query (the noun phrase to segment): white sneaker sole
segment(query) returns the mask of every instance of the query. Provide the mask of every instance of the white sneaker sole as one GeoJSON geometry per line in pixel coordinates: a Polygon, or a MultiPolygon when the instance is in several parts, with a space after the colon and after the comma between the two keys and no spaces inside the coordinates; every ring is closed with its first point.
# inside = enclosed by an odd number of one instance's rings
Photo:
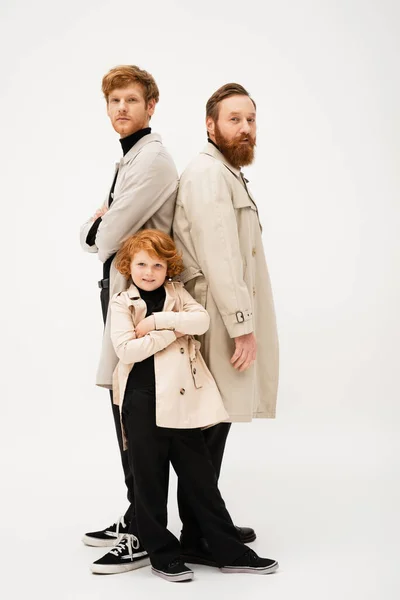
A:
{"type": "Polygon", "coordinates": [[[151,560],[147,557],[140,560],[119,565],[95,564],[93,563],[90,568],[92,573],[97,574],[118,574],[138,569],[149,565],[151,560]]]}
{"type": "Polygon", "coordinates": [[[194,574],[193,572],[186,572],[178,574],[170,575],[167,574],[152,567],[151,570],[153,574],[168,581],[173,582],[180,582],[193,580],[194,574]]]}
{"type": "Polygon", "coordinates": [[[243,567],[227,566],[220,568],[221,572],[226,573],[238,573],[261,574],[271,574],[277,571],[279,567],[278,561],[274,563],[268,567],[258,567],[260,568],[241,566],[243,567]]]}
{"type": "Polygon", "coordinates": [[[95,547],[110,547],[115,546],[118,539],[117,536],[113,537],[111,537],[108,539],[103,539],[95,538],[90,536],[84,535],[82,539],[82,541],[85,545],[95,547]]]}

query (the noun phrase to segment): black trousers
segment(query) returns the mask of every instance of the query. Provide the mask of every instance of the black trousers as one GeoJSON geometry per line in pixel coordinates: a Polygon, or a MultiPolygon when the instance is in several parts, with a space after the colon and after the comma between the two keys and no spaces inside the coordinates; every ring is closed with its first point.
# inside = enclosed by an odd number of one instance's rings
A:
{"type": "MultiPolygon", "coordinates": [[[[127,490],[127,497],[129,502],[129,506],[125,514],[125,520],[131,522],[135,514],[135,493],[134,478],[130,468],[128,455],[127,451],[123,449],[123,445],[119,406],[113,405],[113,400],[112,391],[110,391],[111,400],[111,404],[120,452],[121,458],[127,490]]],[[[217,479],[219,478],[226,441],[231,425],[230,423],[221,423],[202,432],[215,472],[217,479]]],[[[185,491],[178,481],[178,505],[180,517],[183,525],[182,530],[182,536],[188,544],[203,536],[201,528],[185,491]]],[[[106,320],[109,301],[109,288],[102,288],[100,296],[104,324],[106,320]]]]}
{"type": "Polygon", "coordinates": [[[243,555],[248,548],[241,542],[218,489],[216,472],[208,451],[202,431],[198,429],[182,429],[156,427],[155,386],[144,389],[133,390],[125,394],[122,417],[127,438],[129,463],[134,476],[136,516],[131,523],[130,532],[138,535],[143,545],[149,554],[151,562],[156,568],[161,568],[179,556],[181,551],[179,541],[167,528],[167,506],[169,467],[171,463],[178,477],[181,493],[192,510],[200,529],[200,534],[207,539],[213,558],[219,566],[226,565],[243,555]]]}
{"type": "MultiPolygon", "coordinates": [[[[113,393],[111,389],[110,391],[111,407],[113,415],[114,421],[118,442],[122,464],[127,492],[127,496],[129,505],[124,517],[126,521],[130,522],[135,515],[134,488],[133,475],[130,469],[128,456],[127,452],[123,450],[123,442],[119,406],[113,404],[113,393]]],[[[106,323],[107,314],[109,302],[109,287],[101,288],[100,297],[103,320],[104,324],[106,323]]]]}

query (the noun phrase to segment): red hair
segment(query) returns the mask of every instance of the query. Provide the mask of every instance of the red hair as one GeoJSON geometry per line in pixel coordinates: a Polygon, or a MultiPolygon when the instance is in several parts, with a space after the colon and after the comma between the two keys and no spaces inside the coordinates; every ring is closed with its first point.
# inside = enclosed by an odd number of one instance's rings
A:
{"type": "Polygon", "coordinates": [[[102,90],[107,103],[110,94],[114,89],[121,88],[125,88],[132,84],[138,83],[142,86],[144,98],[146,106],[150,100],[154,99],[156,104],[159,100],[159,89],[152,75],[146,71],[141,69],[135,65],[120,65],[110,70],[103,78],[102,83],[102,90]]]}
{"type": "Polygon", "coordinates": [[[115,267],[127,280],[131,275],[131,264],[135,254],[142,250],[146,251],[152,256],[167,262],[167,276],[172,278],[180,274],[183,270],[183,263],[181,254],[177,249],[174,242],[170,236],[158,230],[152,229],[144,229],[126,240],[118,252],[115,259],[115,267]]]}

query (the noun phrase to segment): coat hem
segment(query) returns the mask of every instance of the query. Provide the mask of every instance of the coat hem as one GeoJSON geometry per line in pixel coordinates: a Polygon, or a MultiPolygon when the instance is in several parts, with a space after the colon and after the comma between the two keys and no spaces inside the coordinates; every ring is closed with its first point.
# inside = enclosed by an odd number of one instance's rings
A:
{"type": "Polygon", "coordinates": [[[112,390],[112,386],[113,387],[111,383],[97,383],[96,381],[96,386],[111,390],[112,390]]]}
{"type": "Polygon", "coordinates": [[[268,418],[272,419],[276,418],[276,411],[263,411],[261,412],[253,413],[253,415],[245,414],[230,414],[230,422],[250,422],[254,419],[261,418],[268,418]]]}

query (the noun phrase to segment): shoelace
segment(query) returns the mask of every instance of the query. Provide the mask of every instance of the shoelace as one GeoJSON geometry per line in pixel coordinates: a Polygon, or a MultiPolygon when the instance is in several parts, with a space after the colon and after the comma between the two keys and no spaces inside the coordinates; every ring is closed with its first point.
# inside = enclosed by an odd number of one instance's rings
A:
{"type": "Polygon", "coordinates": [[[250,563],[255,561],[259,558],[257,554],[251,549],[249,549],[245,555],[247,555],[249,557],[250,561],[250,563]]]}
{"type": "Polygon", "coordinates": [[[124,553],[128,550],[128,555],[132,558],[134,549],[139,549],[140,543],[138,539],[135,535],[131,534],[122,534],[118,543],[110,550],[110,554],[118,556],[124,553]]]}
{"type": "Polygon", "coordinates": [[[119,531],[120,527],[126,528],[126,524],[123,516],[122,516],[113,524],[112,528],[115,524],[116,528],[116,536],[118,537],[120,536],[119,531]]]}
{"type": "Polygon", "coordinates": [[[169,566],[167,567],[172,568],[180,564],[182,564],[180,559],[176,559],[174,560],[167,565],[169,566]]]}
{"type": "Polygon", "coordinates": [[[233,564],[241,564],[244,559],[245,562],[248,558],[250,564],[255,560],[257,560],[258,556],[253,550],[249,548],[244,554],[237,559],[235,560],[233,564]]]}

